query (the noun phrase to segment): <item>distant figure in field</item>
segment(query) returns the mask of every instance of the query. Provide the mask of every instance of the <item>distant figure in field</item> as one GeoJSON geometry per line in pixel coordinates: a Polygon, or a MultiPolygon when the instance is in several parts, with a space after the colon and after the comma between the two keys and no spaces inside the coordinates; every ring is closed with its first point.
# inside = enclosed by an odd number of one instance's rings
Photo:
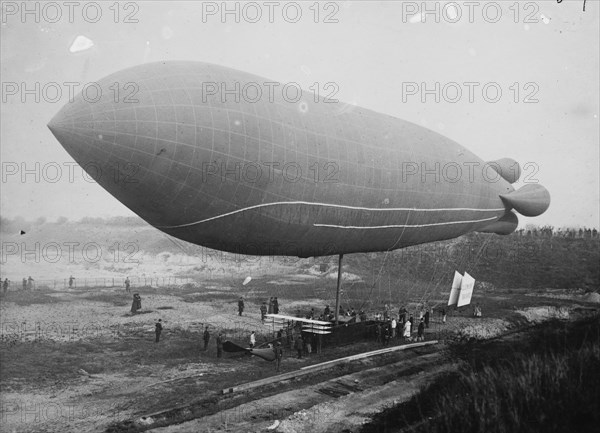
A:
{"type": "Polygon", "coordinates": [[[306,340],[306,345],[305,343],[307,355],[310,355],[312,351],[312,341],[311,341],[314,334],[311,334],[306,340]]]}
{"type": "Polygon", "coordinates": [[[207,350],[210,338],[209,328],[210,327],[206,326],[203,334],[204,350],[205,351],[207,350]]]}
{"type": "Polygon", "coordinates": [[[268,307],[268,314],[273,314],[273,297],[270,297],[268,307]]]}
{"type": "Polygon", "coordinates": [[[277,297],[274,297],[273,304],[273,313],[275,314],[279,314],[279,305],[277,297]]]}
{"type": "Polygon", "coordinates": [[[22,283],[22,289],[25,290],[27,289],[27,279],[25,278],[23,278],[22,283]]]}
{"type": "Polygon", "coordinates": [[[283,334],[283,330],[281,329],[280,328],[277,332],[277,341],[280,342],[282,341],[283,334]]]}
{"type": "Polygon", "coordinates": [[[137,293],[136,292],[133,296],[131,311],[132,314],[136,314],[138,310],[140,310],[142,307],[141,302],[141,298],[139,294],[137,293]]]}
{"type": "Polygon", "coordinates": [[[441,313],[442,319],[442,323],[446,323],[447,313],[445,308],[442,308],[441,313]]]}
{"type": "Polygon", "coordinates": [[[280,370],[280,366],[283,355],[283,351],[282,347],[281,342],[277,342],[274,348],[275,355],[276,361],[276,371],[279,372],[280,370]]]}
{"type": "Polygon", "coordinates": [[[124,284],[125,284],[125,288],[126,292],[130,293],[130,282],[129,277],[126,277],[124,284]]]}
{"type": "Polygon", "coordinates": [[[32,290],[33,288],[33,282],[34,280],[30,275],[27,280],[27,288],[28,290],[32,290]]]}
{"type": "Polygon", "coordinates": [[[325,309],[324,310],[324,316],[327,317],[330,315],[331,311],[329,305],[326,305],[325,309]]]}
{"type": "Polygon", "coordinates": [[[244,304],[243,297],[240,297],[238,301],[238,313],[241,317],[244,310],[244,304]]]}
{"type": "Polygon", "coordinates": [[[222,334],[220,331],[219,333],[216,340],[217,348],[217,358],[221,358],[222,357],[223,343],[223,339],[222,334]]]}
{"type": "Polygon", "coordinates": [[[403,336],[406,342],[411,340],[411,327],[412,325],[410,320],[407,320],[404,325],[403,336]]]}
{"type": "Polygon", "coordinates": [[[297,358],[300,359],[302,358],[302,353],[304,344],[303,341],[301,334],[299,334],[295,342],[294,347],[296,350],[298,355],[297,358]]]}
{"type": "Polygon", "coordinates": [[[159,341],[162,330],[163,330],[162,321],[161,319],[158,319],[158,321],[155,325],[155,334],[156,338],[155,339],[155,343],[158,343],[159,341]]]}
{"type": "Polygon", "coordinates": [[[392,318],[391,325],[391,338],[396,338],[396,334],[397,322],[395,318],[392,318]]]}
{"type": "Polygon", "coordinates": [[[5,278],[4,282],[3,280],[3,292],[6,293],[8,289],[9,283],[9,282],[8,278],[5,278]]]}
{"type": "Polygon", "coordinates": [[[428,308],[424,316],[424,323],[426,328],[429,328],[430,316],[430,312],[428,308]]]}
{"type": "Polygon", "coordinates": [[[250,341],[249,346],[250,348],[254,348],[255,344],[256,344],[256,340],[255,331],[252,331],[250,335],[250,341]]]}
{"type": "Polygon", "coordinates": [[[424,334],[425,326],[424,319],[421,319],[418,326],[417,341],[424,341],[424,334]]]}
{"type": "Polygon", "coordinates": [[[71,275],[69,278],[68,282],[69,286],[69,290],[70,289],[74,286],[73,285],[75,278],[71,275]]]}
{"type": "Polygon", "coordinates": [[[261,318],[261,322],[264,323],[265,321],[265,317],[267,313],[267,307],[266,302],[263,302],[260,308],[261,318]]]}

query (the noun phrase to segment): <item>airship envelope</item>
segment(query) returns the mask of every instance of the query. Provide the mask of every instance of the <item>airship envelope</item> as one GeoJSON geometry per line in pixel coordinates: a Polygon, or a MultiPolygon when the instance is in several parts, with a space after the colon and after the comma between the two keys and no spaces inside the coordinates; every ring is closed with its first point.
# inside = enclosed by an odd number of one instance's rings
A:
{"type": "Polygon", "coordinates": [[[210,248],[249,255],[286,255],[303,257],[390,250],[428,242],[454,238],[473,231],[507,232],[511,208],[525,215],[536,215],[548,208],[549,196],[544,188],[515,190],[511,184],[518,175],[488,176],[485,162],[457,142],[419,125],[354,105],[352,110],[340,110],[346,104],[317,96],[291,83],[286,84],[230,68],[201,62],[171,61],[138,65],[98,80],[96,88],[78,95],[49,122],[49,128],[64,148],[102,187],[146,221],[172,236],[210,248]]]}

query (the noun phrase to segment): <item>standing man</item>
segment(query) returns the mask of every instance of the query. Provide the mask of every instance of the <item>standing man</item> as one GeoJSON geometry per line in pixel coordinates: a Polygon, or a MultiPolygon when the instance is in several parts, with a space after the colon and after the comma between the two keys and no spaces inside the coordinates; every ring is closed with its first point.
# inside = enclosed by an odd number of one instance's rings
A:
{"type": "Polygon", "coordinates": [[[22,289],[25,290],[27,289],[27,280],[28,279],[24,278],[22,280],[22,289]]]}
{"type": "Polygon", "coordinates": [[[392,318],[391,325],[391,329],[392,333],[391,337],[394,338],[396,338],[396,332],[397,322],[395,318],[392,318]]]}
{"type": "Polygon", "coordinates": [[[217,358],[221,358],[222,357],[223,343],[222,333],[220,331],[219,333],[216,341],[217,347],[217,358]]]}
{"type": "Polygon", "coordinates": [[[3,280],[3,292],[6,293],[8,289],[9,283],[9,282],[8,278],[5,278],[4,282],[3,280]]]}
{"type": "Polygon", "coordinates": [[[279,306],[277,297],[274,297],[273,304],[273,312],[274,314],[278,314],[279,312],[279,306]]]}
{"type": "Polygon", "coordinates": [[[139,294],[137,293],[133,295],[133,299],[132,303],[131,312],[132,314],[136,314],[137,311],[142,308],[141,305],[141,298],[139,294]]]}
{"type": "Polygon", "coordinates": [[[403,326],[405,326],[404,325],[406,321],[406,315],[407,311],[405,307],[402,307],[399,312],[399,320],[403,326]]]}
{"type": "Polygon", "coordinates": [[[33,282],[34,280],[30,275],[27,280],[27,288],[28,290],[32,290],[33,288],[33,282]]]}
{"type": "Polygon", "coordinates": [[[424,330],[425,328],[424,319],[421,319],[419,324],[418,326],[418,330],[417,341],[424,341],[424,330]]]}
{"type": "Polygon", "coordinates": [[[390,335],[389,323],[384,325],[383,334],[383,346],[386,347],[389,345],[390,335]]]}
{"type": "Polygon", "coordinates": [[[273,312],[273,297],[270,297],[268,307],[268,314],[272,314],[273,312]]]}
{"type": "Polygon", "coordinates": [[[130,293],[130,282],[129,277],[126,277],[124,284],[125,284],[125,288],[126,292],[130,293]]]}
{"type": "Polygon", "coordinates": [[[162,324],[162,320],[160,319],[158,319],[158,321],[155,325],[155,333],[156,337],[155,339],[155,343],[158,343],[160,338],[161,333],[163,329],[162,324]]]}
{"type": "Polygon", "coordinates": [[[210,337],[209,328],[210,327],[206,326],[203,334],[204,350],[205,351],[206,351],[209,343],[210,337]]]}
{"type": "Polygon", "coordinates": [[[241,317],[244,310],[244,304],[243,297],[240,297],[238,301],[238,313],[241,317]]]}
{"type": "Polygon", "coordinates": [[[300,359],[302,358],[303,344],[303,340],[301,334],[299,334],[297,339],[296,339],[294,348],[297,350],[297,354],[298,354],[297,358],[300,359]]]}
{"type": "Polygon", "coordinates": [[[264,325],[265,319],[265,317],[267,313],[267,309],[266,302],[263,302],[260,308],[261,317],[261,321],[264,325]]]}
{"type": "Polygon", "coordinates": [[[72,289],[75,278],[72,275],[70,276],[68,282],[69,280],[69,289],[72,289]]]}
{"type": "Polygon", "coordinates": [[[447,315],[445,308],[442,308],[441,312],[442,318],[442,323],[446,323],[446,319],[447,315]]]}
{"type": "Polygon", "coordinates": [[[283,350],[281,344],[281,342],[277,342],[274,348],[276,361],[276,371],[279,372],[280,370],[280,366],[283,355],[283,350]]]}
{"type": "Polygon", "coordinates": [[[428,328],[429,328],[430,314],[429,308],[428,307],[425,313],[424,318],[425,327],[428,328]]]}
{"type": "Polygon", "coordinates": [[[250,348],[254,348],[255,344],[256,344],[256,340],[255,331],[252,331],[250,335],[250,342],[249,346],[250,348]]]}

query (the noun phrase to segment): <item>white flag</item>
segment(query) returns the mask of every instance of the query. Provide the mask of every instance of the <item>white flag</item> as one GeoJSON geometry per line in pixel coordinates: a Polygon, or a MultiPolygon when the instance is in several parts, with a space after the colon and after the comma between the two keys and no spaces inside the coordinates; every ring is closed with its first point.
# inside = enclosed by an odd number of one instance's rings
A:
{"type": "Polygon", "coordinates": [[[449,306],[456,304],[459,296],[459,293],[462,279],[462,275],[457,271],[455,271],[454,278],[452,285],[452,287],[449,298],[448,305],[449,306]]]}
{"type": "Polygon", "coordinates": [[[464,276],[462,279],[461,285],[457,307],[462,307],[460,306],[468,305],[471,301],[475,280],[475,279],[465,272],[464,276]]]}

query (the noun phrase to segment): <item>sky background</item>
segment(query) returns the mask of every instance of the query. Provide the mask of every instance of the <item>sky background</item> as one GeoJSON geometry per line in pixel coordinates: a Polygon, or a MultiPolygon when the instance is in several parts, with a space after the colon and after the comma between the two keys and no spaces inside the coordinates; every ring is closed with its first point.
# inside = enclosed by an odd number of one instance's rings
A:
{"type": "MultiPolygon", "coordinates": [[[[159,60],[192,60],[220,64],[282,82],[296,82],[306,89],[315,83],[335,82],[339,88],[335,98],[420,124],[461,143],[485,161],[509,156],[527,167],[521,179],[537,180],[549,190],[553,199],[549,210],[539,218],[520,218],[522,224],[599,227],[599,39],[599,2],[589,0],[583,13],[583,0],[547,1],[519,4],[517,18],[513,1],[502,2],[502,16],[494,23],[494,8],[488,7],[485,17],[482,10],[490,2],[479,2],[470,21],[468,5],[457,1],[462,17],[454,24],[457,8],[442,13],[445,2],[437,3],[441,13],[427,15],[425,24],[407,9],[422,2],[334,2],[326,9],[321,2],[319,22],[315,23],[313,2],[301,2],[302,16],[297,23],[287,22],[281,14],[285,1],[274,8],[274,23],[269,23],[267,6],[258,1],[264,15],[257,23],[235,22],[235,16],[202,16],[202,2],[134,2],[126,11],[122,4],[117,24],[109,2],[102,5],[102,16],[95,24],[82,17],[82,6],[77,8],[70,24],[66,5],[58,22],[51,23],[56,11],[48,9],[37,23],[35,15],[6,14],[12,5],[4,1],[1,31],[1,68],[3,87],[1,111],[1,216],[10,218],[20,215],[30,219],[67,217],[74,220],[84,217],[134,215],[98,185],[85,180],[79,168],[70,180],[67,165],[74,162],[45,126],[68,101],[68,87],[62,86],[62,99],[35,102],[34,95],[8,95],[10,83],[31,89],[38,83],[90,82],[127,67],[159,60]],[[468,101],[467,86],[457,104],[442,100],[437,104],[430,95],[424,104],[418,95],[403,98],[403,83],[421,83],[478,82],[472,103],[468,101]],[[482,84],[496,82],[504,92],[496,104],[488,102],[481,95],[482,84]],[[89,39],[94,46],[77,51],[73,44],[79,35],[89,39]],[[32,174],[21,177],[22,166],[35,171],[35,163],[40,163],[39,180],[32,174]],[[536,88],[537,103],[522,102],[536,88]],[[519,83],[519,103],[514,101],[513,83],[519,83]],[[130,11],[137,23],[122,22],[130,11]],[[330,12],[337,23],[322,22],[330,12]],[[62,175],[56,176],[55,164],[62,166],[62,175]]],[[[437,2],[426,2],[432,11],[437,2]]]]}

